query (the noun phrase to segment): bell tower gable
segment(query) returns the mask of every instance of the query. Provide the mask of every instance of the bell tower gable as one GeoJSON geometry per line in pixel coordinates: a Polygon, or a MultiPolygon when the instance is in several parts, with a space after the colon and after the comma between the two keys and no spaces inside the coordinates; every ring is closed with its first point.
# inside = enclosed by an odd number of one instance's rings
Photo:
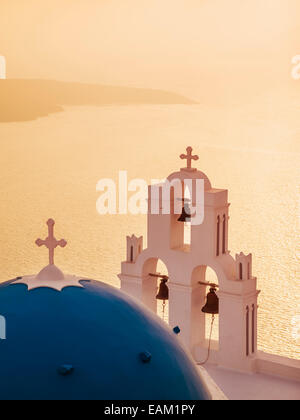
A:
{"type": "Polygon", "coordinates": [[[236,254],[236,278],[241,281],[249,280],[252,279],[252,254],[246,255],[242,252],[240,254],[236,254]]]}
{"type": "Polygon", "coordinates": [[[143,249],[143,236],[139,237],[139,238],[134,235],[130,236],[127,236],[127,262],[130,263],[135,263],[139,255],[142,253],[143,249]]]}

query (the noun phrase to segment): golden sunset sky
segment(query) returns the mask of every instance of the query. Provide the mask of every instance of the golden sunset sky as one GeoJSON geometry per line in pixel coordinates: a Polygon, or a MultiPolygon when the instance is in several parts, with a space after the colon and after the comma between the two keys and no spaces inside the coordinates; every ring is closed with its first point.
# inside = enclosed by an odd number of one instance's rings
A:
{"type": "Polygon", "coordinates": [[[180,90],[186,84],[195,85],[212,73],[216,79],[225,75],[239,75],[246,72],[257,73],[265,78],[270,74],[282,74],[290,71],[291,58],[300,52],[300,0],[41,0],[2,0],[0,19],[0,53],[7,58],[7,72],[9,78],[37,78],[109,84],[116,84],[175,89],[180,90]]]}

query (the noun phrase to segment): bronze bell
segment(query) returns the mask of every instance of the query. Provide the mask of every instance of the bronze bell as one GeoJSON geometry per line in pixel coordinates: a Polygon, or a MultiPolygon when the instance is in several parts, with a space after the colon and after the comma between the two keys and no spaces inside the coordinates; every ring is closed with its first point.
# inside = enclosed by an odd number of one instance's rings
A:
{"type": "Polygon", "coordinates": [[[158,293],[156,297],[157,300],[161,300],[165,301],[169,299],[169,289],[167,285],[168,280],[166,279],[162,279],[160,285],[158,293]]]}
{"type": "Polygon", "coordinates": [[[182,210],[182,213],[178,219],[179,222],[185,222],[183,223],[190,222],[191,222],[191,210],[188,204],[186,202],[182,210]]]}
{"type": "Polygon", "coordinates": [[[202,312],[205,313],[214,315],[219,314],[219,299],[216,293],[216,289],[215,288],[211,288],[210,291],[207,296],[207,300],[206,305],[202,308],[202,312]]]}

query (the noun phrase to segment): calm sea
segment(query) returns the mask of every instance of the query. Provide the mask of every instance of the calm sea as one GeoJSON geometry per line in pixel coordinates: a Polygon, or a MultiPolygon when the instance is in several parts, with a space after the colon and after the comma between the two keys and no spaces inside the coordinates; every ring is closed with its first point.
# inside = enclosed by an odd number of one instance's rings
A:
{"type": "Polygon", "coordinates": [[[91,107],[68,107],[63,112],[29,122],[0,123],[0,190],[1,194],[0,213],[0,282],[16,276],[37,273],[47,262],[47,251],[34,246],[35,239],[46,236],[46,221],[50,216],[56,220],[56,237],[68,239],[68,248],[56,251],[56,264],[66,272],[91,277],[118,286],[117,275],[120,271],[120,263],[125,257],[125,236],[129,234],[146,235],[146,216],[99,216],[96,211],[96,182],[102,178],[118,179],[118,170],[128,170],[130,178],[161,179],[183,166],[178,157],[191,144],[200,157],[197,166],[208,175],[214,187],[228,188],[230,200],[230,248],[233,255],[237,252],[252,252],[254,256],[254,272],[261,290],[259,320],[259,347],[266,351],[299,359],[299,322],[300,318],[299,295],[299,215],[300,103],[297,97],[282,95],[279,101],[275,93],[257,98],[254,102],[243,106],[219,107],[195,105],[163,105],[91,107]]]}

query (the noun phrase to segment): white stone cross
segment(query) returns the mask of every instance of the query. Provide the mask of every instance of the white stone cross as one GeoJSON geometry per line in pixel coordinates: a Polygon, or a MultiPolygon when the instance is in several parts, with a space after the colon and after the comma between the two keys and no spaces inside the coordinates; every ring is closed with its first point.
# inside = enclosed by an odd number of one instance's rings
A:
{"type": "Polygon", "coordinates": [[[192,155],[193,149],[192,147],[188,147],[186,150],[187,152],[186,156],[185,154],[183,154],[179,157],[184,160],[187,160],[187,168],[184,169],[186,170],[193,170],[192,167],[192,161],[195,160],[195,161],[199,160],[199,156],[197,155],[192,155]]]}
{"type": "Polygon", "coordinates": [[[49,252],[49,263],[50,265],[54,265],[54,250],[59,246],[63,248],[67,245],[67,242],[63,239],[59,241],[54,237],[54,229],[55,221],[51,219],[50,218],[47,222],[48,228],[48,237],[44,240],[39,239],[36,241],[36,245],[40,247],[42,246],[46,246],[48,248],[49,252]]]}

